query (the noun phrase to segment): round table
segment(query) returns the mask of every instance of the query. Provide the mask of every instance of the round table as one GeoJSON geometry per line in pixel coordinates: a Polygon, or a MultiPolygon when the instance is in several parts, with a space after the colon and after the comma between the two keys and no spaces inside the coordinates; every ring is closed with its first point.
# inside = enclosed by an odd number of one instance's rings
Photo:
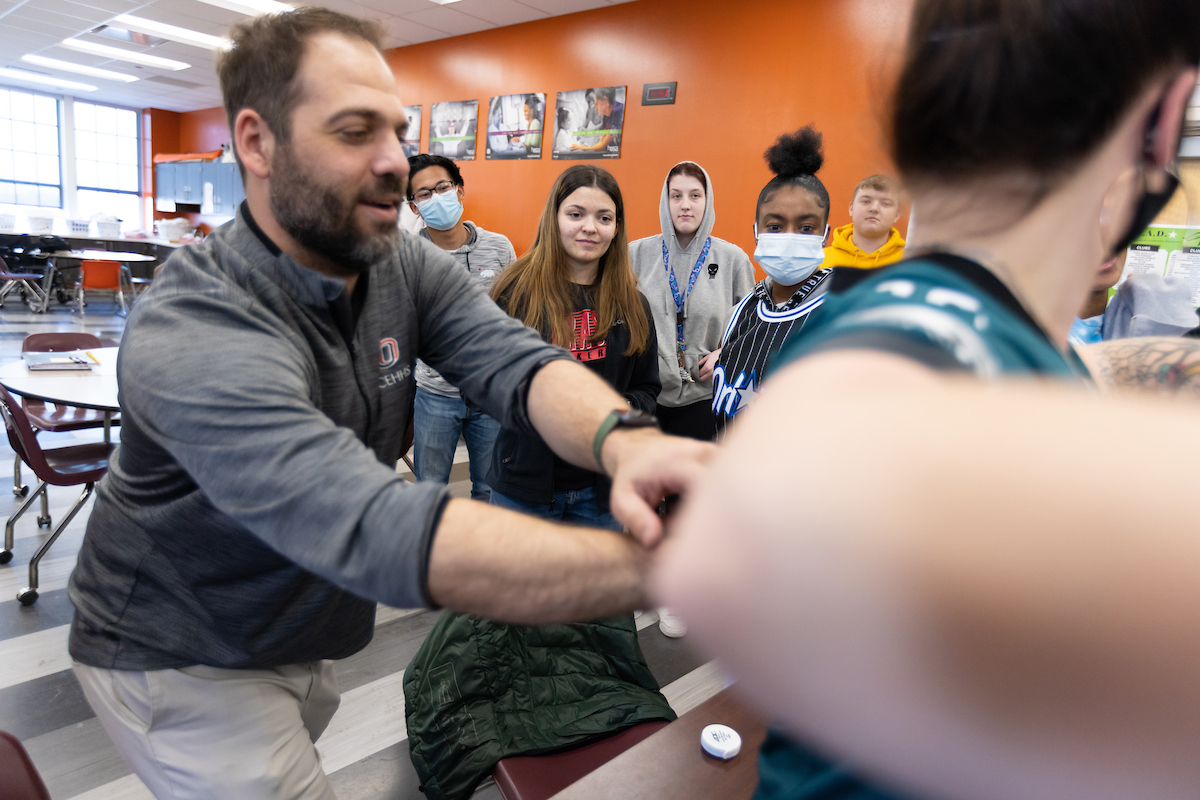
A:
{"type": "Polygon", "coordinates": [[[39,304],[34,310],[43,313],[48,309],[51,296],[56,278],[61,271],[56,262],[60,259],[83,261],[87,260],[96,261],[119,262],[122,266],[121,278],[126,282],[132,300],[133,293],[132,276],[126,265],[130,263],[152,262],[157,260],[156,256],[130,252],[86,249],[88,250],[67,250],[49,251],[45,254],[49,257],[42,283],[43,295],[39,300],[39,304]]]}
{"type": "Polygon", "coordinates": [[[22,359],[0,366],[0,384],[14,394],[27,398],[46,401],[58,404],[92,409],[104,412],[104,440],[108,443],[112,415],[120,410],[118,399],[118,386],[116,373],[117,347],[106,347],[87,350],[98,363],[94,363],[91,370],[63,371],[29,371],[22,359]]]}

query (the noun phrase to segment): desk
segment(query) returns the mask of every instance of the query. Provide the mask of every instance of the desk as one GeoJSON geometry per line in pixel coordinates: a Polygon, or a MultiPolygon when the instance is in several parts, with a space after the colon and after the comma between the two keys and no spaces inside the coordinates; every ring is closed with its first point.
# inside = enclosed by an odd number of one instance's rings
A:
{"type": "Polygon", "coordinates": [[[90,370],[68,371],[28,371],[23,359],[0,366],[0,384],[14,394],[27,398],[46,401],[58,404],[92,409],[104,412],[104,442],[109,442],[112,415],[120,410],[118,399],[118,386],[116,373],[117,347],[89,349],[100,363],[90,370]]]}
{"type": "Polygon", "coordinates": [[[156,261],[158,257],[139,253],[88,249],[84,250],[53,251],[48,254],[55,258],[61,258],[81,260],[116,261],[123,263],[145,262],[156,261]]]}
{"type": "MultiPolygon", "coordinates": [[[[59,270],[57,263],[58,259],[118,262],[124,265],[129,263],[157,261],[157,257],[139,253],[86,249],[84,250],[63,250],[46,252],[49,258],[42,282],[43,296],[40,300],[40,308],[33,309],[42,313],[48,309],[50,299],[59,270]]],[[[128,283],[129,292],[132,298],[132,280],[126,273],[128,268],[123,266],[122,276],[128,283]]],[[[59,288],[65,291],[64,287],[59,288]]]]}
{"type": "Polygon", "coordinates": [[[693,710],[557,794],[552,800],[599,800],[613,798],[627,800],[748,800],[758,783],[757,763],[758,750],[766,735],[767,723],[730,689],[725,689],[693,710]],[[726,724],[739,733],[743,742],[741,752],[728,762],[707,755],[700,747],[700,733],[708,724],[726,724]]]}

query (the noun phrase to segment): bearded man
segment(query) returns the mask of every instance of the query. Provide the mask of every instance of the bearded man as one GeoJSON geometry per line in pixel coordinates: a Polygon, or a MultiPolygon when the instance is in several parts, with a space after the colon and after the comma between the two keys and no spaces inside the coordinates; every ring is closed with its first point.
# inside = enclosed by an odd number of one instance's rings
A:
{"type": "Polygon", "coordinates": [[[69,643],[77,675],[106,732],[157,798],[333,798],[313,745],[338,705],[330,661],[360,651],[371,639],[376,601],[399,607],[441,606],[520,624],[591,619],[649,605],[642,588],[652,546],[662,532],[653,508],[664,494],[685,490],[710,450],[697,443],[665,437],[592,373],[499,310],[445,251],[396,227],[409,169],[401,142],[408,122],[374,24],[322,9],[304,8],[241,23],[217,68],[247,197],[236,218],[200,244],[178,250],[128,319],[118,363],[123,415],[122,442],[99,489],[69,593],[76,610],[69,643]],[[419,355],[503,425],[538,433],[566,460],[614,475],[613,510],[634,536],[558,526],[449,495],[443,484],[405,482],[394,471],[414,400],[413,364],[419,355]]]}

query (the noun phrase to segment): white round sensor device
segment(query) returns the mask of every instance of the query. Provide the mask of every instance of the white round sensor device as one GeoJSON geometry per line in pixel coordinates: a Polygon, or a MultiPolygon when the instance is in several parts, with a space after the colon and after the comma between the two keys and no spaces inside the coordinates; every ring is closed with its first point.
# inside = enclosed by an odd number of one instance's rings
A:
{"type": "Polygon", "coordinates": [[[701,744],[704,751],[715,757],[725,760],[731,759],[740,752],[741,744],[741,739],[738,733],[727,725],[713,724],[705,727],[701,734],[701,744]]]}

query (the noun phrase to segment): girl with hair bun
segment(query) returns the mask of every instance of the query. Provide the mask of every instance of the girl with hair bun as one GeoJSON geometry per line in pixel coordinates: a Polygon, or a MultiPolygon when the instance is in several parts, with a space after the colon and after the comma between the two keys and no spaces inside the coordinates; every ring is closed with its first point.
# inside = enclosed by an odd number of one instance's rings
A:
{"type": "Polygon", "coordinates": [[[763,154],[774,176],[762,189],[758,199],[754,226],[757,245],[754,258],[768,275],[735,308],[723,337],[713,375],[712,408],[718,432],[722,432],[731,419],[745,408],[757,391],[769,356],[776,352],[790,334],[803,328],[811,312],[821,305],[830,284],[831,269],[820,269],[827,232],[830,201],[826,189],[816,175],[823,163],[822,136],[809,125],[792,134],[784,134],[763,154]]]}
{"type": "Polygon", "coordinates": [[[711,412],[713,352],[718,349],[730,309],[753,289],[755,272],[749,258],[738,246],[711,235],[715,222],[715,193],[708,173],[696,162],[682,161],[670,169],[663,184],[659,210],[662,233],[630,243],[630,257],[640,287],[652,307],[657,333],[658,360],[662,389],[657,402],[657,415],[665,432],[705,440],[715,437],[715,423],[711,412]]]}

